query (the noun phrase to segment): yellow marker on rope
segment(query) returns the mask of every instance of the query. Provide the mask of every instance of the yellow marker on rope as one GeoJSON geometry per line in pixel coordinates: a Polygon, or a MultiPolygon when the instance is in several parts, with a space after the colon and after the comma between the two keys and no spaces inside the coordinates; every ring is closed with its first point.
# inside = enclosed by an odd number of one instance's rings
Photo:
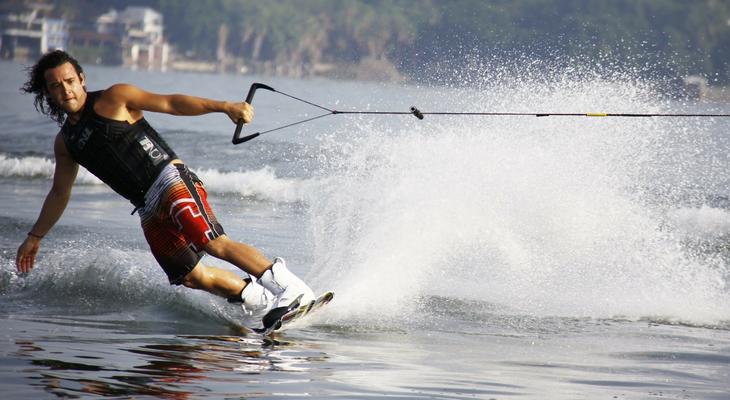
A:
{"type": "Polygon", "coordinates": [[[609,115],[606,113],[587,113],[586,116],[591,117],[606,117],[609,115]]]}

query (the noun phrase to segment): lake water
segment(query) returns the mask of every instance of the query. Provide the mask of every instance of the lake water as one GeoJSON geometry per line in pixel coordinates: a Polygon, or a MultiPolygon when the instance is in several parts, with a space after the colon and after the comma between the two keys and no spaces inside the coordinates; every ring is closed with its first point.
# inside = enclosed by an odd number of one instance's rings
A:
{"type": "MultiPolygon", "coordinates": [[[[0,201],[0,386],[3,399],[71,398],[213,398],[652,399],[730,399],[730,118],[447,117],[428,115],[422,121],[410,116],[332,116],[265,135],[237,147],[230,143],[234,125],[224,116],[178,117],[147,113],[147,118],[206,183],[215,212],[231,237],[254,245],[271,257],[281,256],[318,291],[335,290],[335,300],[317,316],[268,340],[245,333],[239,328],[240,310],[219,298],[169,285],[148,250],[131,205],[82,170],[65,215],[43,242],[36,268],[25,277],[15,273],[15,251],[34,221],[50,185],[53,168],[52,141],[59,127],[34,111],[31,98],[17,91],[25,79],[21,64],[0,63],[0,201]]],[[[544,71],[546,78],[478,70],[459,88],[236,76],[138,72],[113,68],[87,67],[88,89],[94,90],[125,81],[159,93],[184,93],[230,100],[243,99],[251,83],[258,80],[285,92],[337,110],[433,111],[476,112],[730,112],[728,104],[660,100],[650,85],[633,79],[601,79],[588,74],[544,71]]],[[[256,132],[317,115],[323,111],[270,92],[258,92],[254,101],[256,120],[244,132],[256,132]]],[[[224,263],[206,257],[208,263],[233,269],[224,263]]]]}

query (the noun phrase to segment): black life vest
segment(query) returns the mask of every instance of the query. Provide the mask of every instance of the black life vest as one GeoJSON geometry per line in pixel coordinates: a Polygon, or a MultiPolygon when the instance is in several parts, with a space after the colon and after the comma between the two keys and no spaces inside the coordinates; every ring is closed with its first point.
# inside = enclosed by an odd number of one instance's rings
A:
{"type": "Polygon", "coordinates": [[[137,207],[143,207],[145,194],[160,172],[168,163],[177,157],[173,150],[143,118],[132,124],[125,121],[112,120],[98,115],[92,107],[102,91],[87,93],[87,98],[81,118],[77,123],[72,124],[67,120],[61,128],[61,135],[70,154],[73,159],[137,207]]]}

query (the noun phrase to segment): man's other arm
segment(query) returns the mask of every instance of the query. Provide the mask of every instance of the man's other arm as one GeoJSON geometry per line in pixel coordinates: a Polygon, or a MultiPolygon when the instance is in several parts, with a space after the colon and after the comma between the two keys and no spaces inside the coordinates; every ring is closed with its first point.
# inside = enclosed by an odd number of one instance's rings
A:
{"type": "Polygon", "coordinates": [[[78,165],[71,157],[66,148],[60,132],[55,139],[54,150],[56,164],[54,174],[52,187],[47,195],[36,222],[30,232],[35,236],[28,235],[19,248],[16,257],[16,266],[19,272],[26,273],[32,269],[39,249],[41,237],[46,235],[60,218],[64,212],[70,198],[72,187],[78,172],[78,165]]]}

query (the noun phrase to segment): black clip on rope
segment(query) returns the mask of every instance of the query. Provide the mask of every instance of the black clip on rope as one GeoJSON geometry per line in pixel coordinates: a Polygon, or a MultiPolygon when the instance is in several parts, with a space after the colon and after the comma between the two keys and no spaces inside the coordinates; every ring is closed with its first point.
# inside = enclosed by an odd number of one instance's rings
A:
{"type": "Polygon", "coordinates": [[[413,105],[410,109],[411,113],[417,118],[420,120],[423,120],[424,118],[424,117],[423,113],[414,106],[413,105]]]}

